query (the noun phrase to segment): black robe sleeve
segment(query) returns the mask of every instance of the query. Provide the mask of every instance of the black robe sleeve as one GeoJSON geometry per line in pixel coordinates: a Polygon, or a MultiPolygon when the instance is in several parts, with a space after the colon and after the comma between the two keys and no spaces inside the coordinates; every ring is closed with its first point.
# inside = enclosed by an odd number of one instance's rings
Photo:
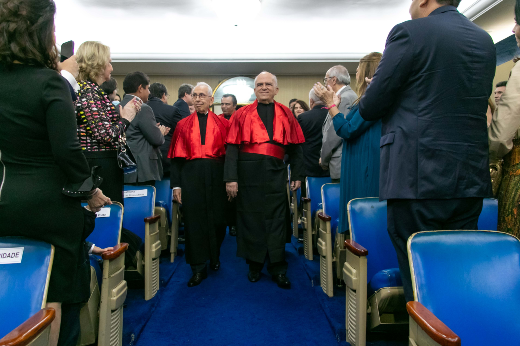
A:
{"type": "Polygon", "coordinates": [[[292,144],[287,146],[286,152],[289,156],[291,161],[291,181],[303,181],[304,179],[303,172],[304,174],[303,167],[304,169],[303,162],[303,149],[301,144],[292,144]]]}
{"type": "Polygon", "coordinates": [[[226,153],[224,171],[224,182],[238,182],[238,173],[237,166],[239,150],[239,146],[235,144],[228,144],[227,146],[226,153]]]}
{"type": "Polygon", "coordinates": [[[181,186],[181,174],[182,168],[186,160],[183,158],[173,158],[172,160],[171,158],[170,177],[170,186],[172,189],[175,188],[180,188],[181,186]]]}

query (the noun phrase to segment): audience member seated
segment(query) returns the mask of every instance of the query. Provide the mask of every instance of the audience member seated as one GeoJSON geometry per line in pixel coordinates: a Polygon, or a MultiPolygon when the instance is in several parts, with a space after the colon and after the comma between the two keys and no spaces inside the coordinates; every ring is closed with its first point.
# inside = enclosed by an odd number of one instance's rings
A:
{"type": "MultiPolygon", "coordinates": [[[[81,276],[80,270],[85,234],[88,230],[86,210],[81,207],[81,199],[88,199],[90,207],[94,210],[112,202],[97,188],[102,182],[95,167],[90,168],[80,146],[76,132],[76,121],[69,86],[57,71],[59,55],[54,42],[54,27],[55,3],[47,1],[41,2],[18,0],[13,10],[3,7],[0,13],[0,30],[5,34],[0,36],[0,92],[10,97],[3,97],[0,102],[0,167],[0,219],[3,225],[14,225],[24,219],[24,227],[0,227],[0,236],[22,236],[50,243],[56,247],[47,298],[47,306],[56,309],[56,317],[51,326],[50,345],[57,345],[60,329],[62,304],[73,302],[76,298],[75,283],[81,276]],[[37,30],[39,35],[29,34],[37,30]]],[[[93,214],[89,212],[88,216],[92,218],[93,214]]]]}
{"type": "Polygon", "coordinates": [[[165,141],[164,137],[171,128],[158,124],[153,111],[151,107],[146,104],[150,93],[149,88],[149,80],[148,76],[141,72],[134,72],[127,75],[123,83],[123,88],[126,94],[122,102],[122,107],[131,102],[134,96],[145,102],[141,109],[129,126],[127,132],[127,143],[136,160],[137,168],[136,172],[125,174],[124,180],[126,184],[141,185],[149,185],[154,186],[156,180],[161,180],[163,176],[160,147],[165,141]]]}
{"type": "Polygon", "coordinates": [[[111,63],[110,48],[98,42],[87,41],[80,46],[77,52],[77,60],[79,67],[79,81],[80,89],[77,94],[78,98],[76,103],[77,135],[90,167],[97,166],[101,167],[100,172],[104,180],[104,187],[106,195],[113,201],[123,203],[123,171],[119,166],[117,156],[119,147],[125,144],[125,133],[130,123],[141,106],[141,101],[135,100],[126,107],[120,110],[120,116],[106,94],[99,86],[109,80],[113,69],[111,63]]]}
{"type": "Polygon", "coordinates": [[[193,85],[187,84],[183,84],[179,87],[178,94],[178,99],[173,105],[176,109],[175,118],[179,118],[183,119],[187,117],[195,112],[191,95],[193,89],[193,85]],[[190,107],[193,107],[193,110],[192,111],[190,107]]]}
{"type": "MultiPolygon", "coordinates": [[[[355,102],[346,117],[335,107],[328,112],[333,119],[334,129],[339,137],[343,139],[343,154],[341,168],[340,219],[340,224],[339,228],[341,233],[346,232],[349,228],[347,209],[348,202],[354,198],[375,197],[379,196],[380,141],[381,135],[381,120],[375,121],[365,121],[359,114],[359,101],[364,94],[368,86],[367,80],[373,77],[382,57],[381,53],[373,52],[361,59],[356,74],[358,98],[355,102]]],[[[315,92],[328,107],[339,101],[332,88],[327,91],[317,86],[315,92]]]]}
{"type": "Polygon", "coordinates": [[[293,106],[291,109],[292,113],[297,119],[299,115],[310,110],[309,106],[303,101],[301,100],[297,100],[293,105],[293,106]]]}
{"type": "Polygon", "coordinates": [[[166,87],[160,83],[154,83],[150,85],[150,96],[147,103],[152,110],[157,121],[164,126],[171,129],[164,137],[165,141],[160,147],[161,156],[161,161],[163,169],[163,173],[164,177],[170,177],[170,161],[167,157],[173,133],[174,133],[177,123],[182,119],[180,115],[176,110],[176,108],[168,104],[168,99],[169,95],[166,87]]]}
{"type": "Polygon", "coordinates": [[[294,98],[289,101],[289,106],[288,104],[289,109],[292,109],[293,105],[295,104],[298,99],[294,98]]]}
{"type": "MultiPolygon", "coordinates": [[[[344,141],[337,135],[332,122],[332,117],[328,115],[323,126],[323,137],[320,162],[323,168],[328,169],[333,183],[339,183],[341,175],[342,145],[344,141]]],[[[358,98],[356,94],[350,87],[350,76],[348,71],[344,66],[338,65],[328,70],[323,81],[326,87],[330,86],[335,93],[340,97],[341,102],[338,106],[339,110],[342,114],[347,114],[350,107],[354,101],[358,98]]]]}

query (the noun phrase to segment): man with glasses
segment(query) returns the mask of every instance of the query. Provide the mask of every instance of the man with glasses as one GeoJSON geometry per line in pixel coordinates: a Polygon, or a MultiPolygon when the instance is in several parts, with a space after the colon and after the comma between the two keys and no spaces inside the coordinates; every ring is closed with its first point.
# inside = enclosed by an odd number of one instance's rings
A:
{"type": "Polygon", "coordinates": [[[229,199],[237,198],[237,255],[246,259],[249,266],[248,279],[252,282],[258,282],[265,262],[269,262],[267,269],[280,288],[290,288],[291,284],[286,274],[288,264],[285,260],[285,244],[291,235],[286,185],[287,167],[283,160],[286,153],[291,157],[292,191],[297,190],[301,185],[303,170],[303,155],[301,145],[305,140],[301,129],[290,109],[274,100],[279,91],[276,76],[267,72],[263,72],[255,78],[255,94],[258,100],[251,104],[238,110],[232,118],[228,137],[224,178],[229,199]]]}
{"type": "MultiPolygon", "coordinates": [[[[336,133],[332,121],[332,117],[328,113],[322,128],[323,137],[321,151],[320,164],[322,168],[330,171],[331,179],[333,183],[339,183],[341,174],[342,140],[336,133]]],[[[337,65],[328,70],[323,81],[325,86],[330,86],[332,89],[341,99],[340,105],[338,105],[340,112],[345,115],[349,113],[348,109],[352,106],[353,102],[357,99],[357,96],[350,86],[350,76],[348,71],[343,65],[337,65]]]]}
{"type": "Polygon", "coordinates": [[[225,144],[229,123],[225,118],[219,116],[208,110],[213,103],[212,90],[208,84],[202,82],[197,84],[192,93],[192,97],[196,112],[179,122],[175,131],[168,157],[171,161],[171,186],[174,190],[174,200],[183,205],[183,210],[185,230],[185,240],[186,262],[191,265],[193,275],[188,283],[188,287],[198,286],[207,276],[206,262],[210,260],[210,269],[217,271],[220,267],[219,257],[221,245],[226,233],[226,213],[229,205],[227,201],[226,190],[223,178],[225,149],[225,144]]]}
{"type": "Polygon", "coordinates": [[[170,161],[167,157],[171,142],[171,140],[177,124],[181,119],[180,115],[176,112],[174,107],[168,104],[168,99],[169,95],[166,87],[160,83],[154,83],[150,85],[150,95],[147,103],[152,109],[158,122],[162,125],[171,129],[169,133],[165,137],[165,142],[160,148],[162,165],[163,167],[163,177],[170,177],[170,161]]]}

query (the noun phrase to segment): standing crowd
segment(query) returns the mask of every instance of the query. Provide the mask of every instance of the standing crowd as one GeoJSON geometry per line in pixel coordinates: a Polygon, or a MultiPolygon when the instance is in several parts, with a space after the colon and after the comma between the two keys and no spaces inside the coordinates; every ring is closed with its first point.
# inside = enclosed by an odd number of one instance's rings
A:
{"type": "MultiPolygon", "coordinates": [[[[51,345],[75,345],[80,307],[89,297],[81,288],[89,271],[88,254],[110,251],[86,242],[100,208],[115,202],[123,203],[123,185],[154,185],[156,181],[169,176],[175,201],[183,205],[187,262],[193,270],[188,286],[198,286],[207,276],[207,261],[211,270],[220,270],[220,248],[228,226],[237,239],[237,254],[249,264],[248,280],[258,283],[264,264],[279,288],[290,288],[284,249],[292,234],[287,196],[287,159],[291,164],[290,190],[297,191],[306,177],[330,176],[341,188],[339,232],[348,232],[347,203],[353,198],[377,197],[388,202],[388,231],[396,249],[407,301],[414,300],[405,242],[417,231],[444,229],[476,229],[484,198],[497,194],[499,201],[499,231],[520,235],[519,199],[520,195],[520,67],[514,66],[509,81],[496,84],[495,105],[489,101],[496,64],[495,46],[490,36],[457,11],[460,0],[412,0],[410,11],[412,20],[396,25],[389,34],[384,53],[372,52],[361,59],[356,73],[357,89],[352,90],[349,71],[341,64],[328,69],[322,82],[309,87],[309,102],[293,99],[288,107],[274,100],[279,91],[277,77],[265,70],[254,78],[255,102],[238,109],[236,96],[227,93],[221,100],[223,115],[212,113],[213,89],[206,83],[180,85],[176,103],[168,106],[169,92],[161,83],[152,83],[144,72],[128,73],[123,82],[124,95],[121,99],[112,71],[110,48],[98,42],[84,42],[73,57],[60,63],[54,35],[55,3],[51,0],[0,0],[0,103],[0,236],[24,236],[52,243],[56,249],[47,302],[57,313],[51,329],[51,345]],[[24,228],[6,227],[24,218],[24,228]]],[[[515,21],[520,17],[520,0],[516,0],[515,21]]],[[[514,32],[520,45],[520,26],[515,23],[514,32]]],[[[123,235],[131,239],[132,233],[124,230],[123,235]]]]}

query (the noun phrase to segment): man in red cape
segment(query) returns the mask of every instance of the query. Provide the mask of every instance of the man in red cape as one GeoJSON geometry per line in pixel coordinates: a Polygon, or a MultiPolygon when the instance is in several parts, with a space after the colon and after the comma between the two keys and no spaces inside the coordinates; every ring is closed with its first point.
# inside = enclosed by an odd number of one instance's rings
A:
{"type": "Polygon", "coordinates": [[[198,285],[207,277],[206,263],[209,259],[211,269],[218,270],[220,266],[219,258],[221,245],[224,239],[226,231],[226,210],[228,205],[223,177],[226,135],[230,124],[225,118],[218,116],[209,110],[213,100],[211,87],[205,83],[198,83],[192,92],[192,96],[196,112],[179,122],[173,136],[168,156],[171,160],[171,186],[174,190],[174,200],[183,205],[183,210],[185,229],[185,244],[186,262],[191,265],[193,275],[188,283],[189,288],[198,285]]]}
{"type": "Polygon", "coordinates": [[[237,256],[245,258],[249,266],[248,278],[252,282],[257,282],[265,262],[268,261],[267,270],[280,288],[290,288],[290,282],[286,275],[288,265],[285,259],[285,243],[290,232],[289,209],[286,189],[287,169],[283,155],[288,154],[291,160],[292,190],[297,190],[301,185],[303,169],[303,155],[301,145],[305,140],[301,128],[289,108],[275,101],[274,98],[278,91],[276,76],[267,72],[263,72],[255,78],[255,93],[257,100],[251,105],[241,108],[233,115],[227,139],[227,146],[224,178],[229,199],[237,198],[237,256]]]}

